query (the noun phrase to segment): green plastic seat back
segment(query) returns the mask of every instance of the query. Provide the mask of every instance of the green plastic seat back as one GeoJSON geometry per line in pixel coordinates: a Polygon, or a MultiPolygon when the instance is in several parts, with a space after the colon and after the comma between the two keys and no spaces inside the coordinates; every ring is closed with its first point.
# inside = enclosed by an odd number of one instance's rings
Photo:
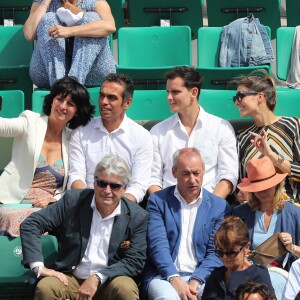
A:
{"type": "MultiPolygon", "coordinates": [[[[17,300],[16,295],[29,295],[33,293],[34,289],[35,276],[31,270],[23,267],[22,262],[22,246],[20,237],[10,239],[5,236],[0,236],[0,248],[1,252],[0,269],[0,297],[1,299],[5,298],[5,295],[9,295],[17,300]]],[[[49,235],[45,235],[41,237],[44,262],[47,267],[55,261],[57,253],[57,241],[56,237],[49,235]]]]}
{"type": "Polygon", "coordinates": [[[23,26],[20,25],[18,26],[0,27],[0,42],[1,40],[0,47],[0,67],[23,66],[29,66],[32,54],[33,48],[33,43],[26,40],[24,36],[23,30],[23,26]]]}
{"type": "MultiPolygon", "coordinates": [[[[198,60],[197,69],[204,78],[202,88],[207,89],[218,89],[223,90],[229,88],[235,88],[227,85],[228,81],[242,74],[248,74],[255,70],[260,69],[265,69],[269,74],[271,71],[270,65],[253,66],[245,67],[219,67],[220,40],[223,27],[203,27],[199,28],[198,35],[198,42],[197,46],[198,52],[198,60]]],[[[266,26],[267,33],[271,36],[270,28],[266,26]]]]}
{"type": "MultiPolygon", "coordinates": [[[[50,92],[49,90],[41,89],[35,89],[33,93],[32,94],[32,111],[39,112],[37,113],[42,113],[43,104],[45,96],[49,94],[50,92]]],[[[98,116],[99,114],[99,107],[98,103],[99,93],[99,87],[94,87],[92,88],[87,88],[90,94],[90,101],[95,107],[95,112],[94,116],[98,116]]]]}
{"type": "Polygon", "coordinates": [[[31,97],[33,85],[29,75],[29,66],[33,49],[33,42],[28,42],[24,37],[23,30],[23,26],[0,27],[0,90],[23,90],[25,97],[25,109],[31,109],[31,97]]]}
{"type": "Polygon", "coordinates": [[[281,26],[280,11],[280,0],[252,0],[248,1],[242,0],[207,0],[207,10],[208,26],[216,27],[221,26],[227,25],[231,22],[238,18],[246,17],[249,13],[253,13],[256,18],[259,18],[260,23],[271,28],[272,38],[275,38],[276,33],[276,29],[281,26]]]}
{"type": "Polygon", "coordinates": [[[133,79],[135,90],[144,90],[165,89],[165,81],[164,74],[170,69],[175,66],[182,65],[192,65],[192,46],[189,26],[172,26],[170,27],[150,27],[122,28],[119,30],[118,43],[118,61],[117,72],[127,74],[133,79]]]}
{"type": "Polygon", "coordinates": [[[295,27],[282,27],[277,30],[276,47],[276,65],[277,77],[280,79],[285,80],[287,79],[290,67],[290,61],[292,49],[293,39],[294,37],[295,27]]]}
{"type": "MultiPolygon", "coordinates": [[[[8,118],[12,118],[17,117],[24,111],[24,96],[23,92],[18,90],[4,91],[0,91],[0,117],[8,118]]],[[[12,146],[13,142],[13,138],[4,137],[0,137],[1,152],[0,159],[0,174],[4,168],[9,162],[11,160],[12,146]]]]}
{"type": "Polygon", "coordinates": [[[233,97],[237,92],[234,90],[220,90],[202,89],[200,93],[200,98],[199,103],[207,112],[227,120],[239,120],[245,118],[241,118],[239,111],[232,101],[233,97]]]}
{"type": "Polygon", "coordinates": [[[4,25],[4,19],[13,19],[15,25],[19,25],[24,24],[28,17],[29,16],[32,3],[32,0],[0,0],[0,25],[4,25]]]}
{"type": "Polygon", "coordinates": [[[287,26],[290,27],[294,27],[298,25],[300,25],[300,20],[299,16],[300,8],[300,1],[298,0],[286,0],[286,12],[287,26]]]}
{"type": "Polygon", "coordinates": [[[116,26],[116,31],[113,35],[114,38],[117,38],[117,35],[118,29],[125,26],[124,21],[124,0],[107,0],[107,1],[110,6],[112,14],[114,17],[115,22],[116,26]]]}
{"type": "Polygon", "coordinates": [[[127,112],[127,116],[137,121],[163,120],[168,117],[172,115],[169,106],[167,99],[167,94],[166,90],[138,90],[134,92],[134,96],[131,104],[127,112]]]}
{"type": "Polygon", "coordinates": [[[277,90],[277,101],[275,109],[275,114],[281,116],[287,116],[296,117],[300,118],[300,107],[299,103],[300,97],[300,90],[296,89],[284,88],[286,89],[283,89],[277,90]]]}
{"type": "Polygon", "coordinates": [[[187,26],[172,26],[170,27],[150,27],[122,28],[119,30],[118,43],[118,62],[120,67],[137,68],[150,68],[171,67],[177,65],[191,65],[192,62],[190,28],[187,26]]]}
{"type": "MultiPolygon", "coordinates": [[[[161,20],[164,19],[170,20],[171,25],[188,25],[191,29],[192,35],[192,39],[197,39],[197,32],[198,28],[203,26],[203,22],[202,11],[203,0],[163,0],[165,1],[157,0],[128,0],[128,8],[129,12],[130,24],[132,27],[159,26],[161,25],[161,20]]],[[[180,45],[180,40],[177,41],[176,46],[180,45]]],[[[173,44],[170,50],[174,49],[175,44],[173,44]]]]}

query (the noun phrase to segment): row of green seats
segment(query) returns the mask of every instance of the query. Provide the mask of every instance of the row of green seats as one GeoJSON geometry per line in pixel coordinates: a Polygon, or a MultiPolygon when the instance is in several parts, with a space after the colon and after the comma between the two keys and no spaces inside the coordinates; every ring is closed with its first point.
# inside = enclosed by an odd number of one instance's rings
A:
{"type": "MultiPolygon", "coordinates": [[[[131,27],[121,28],[118,33],[118,61],[117,72],[128,74],[134,81],[136,89],[159,89],[164,88],[165,84],[164,76],[165,72],[174,66],[192,65],[192,52],[191,29],[187,26],[157,27],[131,27]]],[[[271,65],[266,65],[245,67],[229,68],[219,67],[220,40],[222,31],[222,27],[200,27],[198,30],[197,53],[198,57],[197,69],[204,77],[203,88],[208,89],[226,89],[229,80],[241,74],[248,74],[253,71],[259,69],[264,69],[271,74],[271,65]]],[[[272,32],[269,27],[265,27],[270,37],[272,32]]]]}
{"type": "MultiPolygon", "coordinates": [[[[127,111],[127,115],[131,118],[139,122],[152,121],[160,121],[172,115],[170,111],[167,99],[167,92],[164,90],[136,90],[131,105],[127,111]]],[[[235,90],[218,90],[202,89],[200,93],[199,102],[202,107],[208,112],[227,120],[242,120],[245,118],[241,118],[238,110],[234,104],[232,99],[236,92],[235,90]]],[[[277,103],[275,111],[276,115],[293,116],[300,117],[300,90],[287,89],[279,89],[277,92],[277,103]]],[[[44,98],[49,92],[45,90],[36,90],[32,96],[32,107],[34,111],[41,112],[44,98]]],[[[89,88],[92,103],[96,106],[96,111],[95,116],[99,115],[98,99],[99,95],[99,88],[89,88]]]]}

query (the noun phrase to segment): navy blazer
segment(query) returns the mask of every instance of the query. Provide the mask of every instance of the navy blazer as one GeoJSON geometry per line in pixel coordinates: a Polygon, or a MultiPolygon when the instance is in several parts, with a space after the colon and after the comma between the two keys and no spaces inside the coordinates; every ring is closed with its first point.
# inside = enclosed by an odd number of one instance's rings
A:
{"type": "MultiPolygon", "coordinates": [[[[179,273],[174,264],[174,262],[178,254],[181,234],[181,208],[180,203],[174,195],[175,186],[171,186],[155,193],[150,196],[148,200],[147,210],[149,214],[148,225],[148,247],[150,260],[145,275],[145,289],[147,290],[150,280],[159,273],[165,280],[168,276],[179,273]]],[[[193,235],[193,240],[195,252],[198,261],[198,265],[192,276],[205,281],[213,269],[222,265],[221,261],[214,251],[213,239],[216,231],[225,217],[230,213],[230,208],[227,201],[203,189],[203,199],[197,213],[193,235]]]]}
{"type": "MultiPolygon", "coordinates": [[[[288,201],[285,201],[284,208],[280,211],[278,213],[277,221],[275,227],[275,233],[280,232],[287,232],[291,234],[294,244],[300,245],[300,207],[299,207],[288,201]]],[[[241,218],[247,226],[249,231],[251,245],[253,240],[253,234],[255,222],[255,211],[251,210],[251,209],[248,203],[246,203],[233,208],[233,215],[241,218]]]]}
{"type": "MultiPolygon", "coordinates": [[[[24,264],[28,264],[34,262],[43,261],[41,246],[41,235],[46,232],[50,231],[56,233],[59,242],[58,255],[53,268],[63,272],[72,272],[81,261],[86,250],[90,234],[93,211],[91,207],[91,203],[95,192],[91,189],[80,190],[68,190],[61,200],[43,209],[32,214],[21,223],[21,234],[24,264]]],[[[146,258],[147,245],[146,241],[147,221],[147,212],[136,204],[125,198],[121,198],[121,214],[115,217],[108,249],[108,265],[106,269],[100,271],[111,280],[118,276],[125,276],[134,277],[138,275],[142,272],[146,258]],[[125,241],[130,241],[130,248],[124,248],[119,246],[125,241]]]]}

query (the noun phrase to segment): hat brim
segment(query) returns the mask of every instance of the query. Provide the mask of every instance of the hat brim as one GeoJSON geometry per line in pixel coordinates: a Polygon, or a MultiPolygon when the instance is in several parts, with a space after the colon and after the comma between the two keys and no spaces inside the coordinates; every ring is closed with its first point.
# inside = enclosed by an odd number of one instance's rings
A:
{"type": "Polygon", "coordinates": [[[243,182],[237,185],[237,187],[241,190],[249,192],[257,192],[261,191],[266,190],[275,186],[285,179],[284,178],[288,175],[288,173],[278,174],[278,172],[275,176],[269,179],[261,181],[256,182],[246,181],[248,182],[243,182]]]}

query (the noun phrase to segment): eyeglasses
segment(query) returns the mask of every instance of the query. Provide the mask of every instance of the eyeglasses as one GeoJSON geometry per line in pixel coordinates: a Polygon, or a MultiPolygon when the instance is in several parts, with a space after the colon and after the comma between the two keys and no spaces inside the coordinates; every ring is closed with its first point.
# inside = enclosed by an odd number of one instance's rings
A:
{"type": "Polygon", "coordinates": [[[239,250],[232,250],[234,249],[227,251],[225,251],[225,252],[219,249],[215,249],[216,254],[220,257],[223,257],[225,255],[230,258],[235,258],[242,250],[245,246],[244,244],[239,250]]]}
{"type": "Polygon", "coordinates": [[[123,182],[122,184],[120,183],[108,182],[104,180],[100,179],[99,179],[96,177],[94,178],[96,183],[99,188],[107,188],[105,187],[110,186],[110,189],[114,191],[117,191],[121,189],[125,184],[123,182]]]}
{"type": "Polygon", "coordinates": [[[233,95],[233,101],[235,104],[235,101],[241,102],[244,97],[248,95],[255,95],[259,93],[260,92],[252,91],[238,91],[234,97],[233,95]]]}

